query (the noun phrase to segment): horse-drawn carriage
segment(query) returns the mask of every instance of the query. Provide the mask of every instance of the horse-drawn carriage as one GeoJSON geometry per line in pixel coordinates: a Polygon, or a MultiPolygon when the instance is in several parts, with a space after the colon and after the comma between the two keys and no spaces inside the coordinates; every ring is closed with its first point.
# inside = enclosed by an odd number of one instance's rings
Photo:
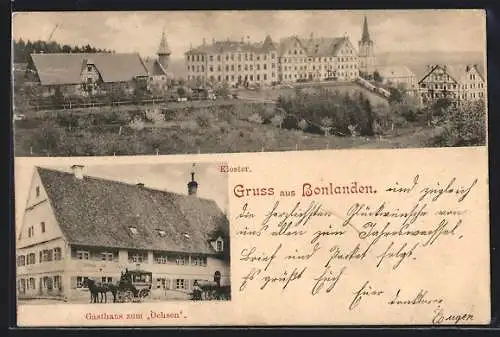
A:
{"type": "Polygon", "coordinates": [[[89,290],[91,294],[91,302],[95,303],[102,302],[107,302],[107,293],[111,292],[113,296],[113,302],[140,302],[150,295],[152,284],[152,273],[147,271],[140,270],[138,269],[129,271],[127,268],[121,275],[120,279],[116,284],[112,283],[103,283],[97,282],[91,279],[87,279],[84,281],[85,285],[89,290]],[[99,301],[99,293],[101,297],[99,301]]]}
{"type": "Polygon", "coordinates": [[[214,281],[195,281],[193,285],[193,290],[191,294],[191,300],[199,301],[200,300],[231,300],[231,290],[230,285],[221,285],[221,276],[220,272],[216,272],[214,276],[214,281]]]}
{"type": "Polygon", "coordinates": [[[125,273],[122,273],[118,286],[117,298],[118,302],[139,302],[150,295],[152,284],[152,273],[147,271],[139,270],[131,270],[133,271],[126,270],[125,273]]]}

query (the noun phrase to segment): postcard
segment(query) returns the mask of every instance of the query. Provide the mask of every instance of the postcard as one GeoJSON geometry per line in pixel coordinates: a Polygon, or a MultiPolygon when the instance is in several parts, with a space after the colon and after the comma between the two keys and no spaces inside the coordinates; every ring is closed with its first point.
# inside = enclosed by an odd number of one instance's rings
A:
{"type": "Polygon", "coordinates": [[[14,106],[16,278],[17,322],[19,327],[130,327],[404,325],[474,325],[490,323],[490,274],[485,11],[476,10],[371,10],[367,11],[229,11],[16,13],[13,18],[13,94],[14,106]]]}

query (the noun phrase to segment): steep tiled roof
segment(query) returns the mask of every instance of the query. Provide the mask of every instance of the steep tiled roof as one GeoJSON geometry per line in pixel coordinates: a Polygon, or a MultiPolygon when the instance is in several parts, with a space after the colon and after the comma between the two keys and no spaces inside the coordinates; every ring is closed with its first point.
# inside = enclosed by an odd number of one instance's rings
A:
{"type": "Polygon", "coordinates": [[[379,73],[383,78],[398,77],[408,77],[415,76],[413,72],[407,67],[406,66],[402,66],[394,65],[395,66],[378,67],[377,70],[379,73]]]}
{"type": "Polygon", "coordinates": [[[290,49],[295,42],[298,42],[302,47],[306,49],[307,56],[314,57],[318,57],[335,56],[343,45],[349,40],[345,37],[337,37],[329,38],[331,37],[309,38],[301,38],[294,36],[290,36],[292,37],[287,37],[280,40],[279,51],[279,55],[282,56],[290,49]]]}
{"type": "Polygon", "coordinates": [[[163,251],[201,253],[209,254],[216,253],[208,242],[220,235],[228,239],[229,231],[228,220],[214,201],[191,196],[186,196],[169,192],[86,176],[82,179],[77,179],[73,174],[39,167],[37,169],[58,223],[68,241],[72,244],[132,249],[143,249],[163,251]],[[131,225],[138,230],[134,235],[130,230],[131,225]],[[159,235],[159,230],[165,231],[165,235],[159,235]]]}
{"type": "Polygon", "coordinates": [[[147,70],[149,75],[167,75],[167,72],[166,72],[158,61],[159,60],[153,59],[145,59],[144,62],[144,64],[147,70]]]}
{"type": "Polygon", "coordinates": [[[336,55],[339,50],[348,40],[348,38],[344,37],[307,39],[296,36],[291,36],[280,39],[279,43],[274,43],[269,35],[267,35],[263,43],[248,43],[233,41],[218,41],[209,45],[202,45],[191,49],[185,54],[206,53],[210,53],[214,54],[226,52],[260,52],[277,51],[280,56],[283,56],[286,51],[293,46],[296,41],[299,45],[306,50],[306,56],[316,57],[331,56],[336,55]]]}
{"type": "Polygon", "coordinates": [[[97,69],[103,81],[108,83],[115,82],[125,82],[130,81],[139,76],[147,76],[147,71],[138,53],[68,53],[49,53],[45,54],[31,54],[35,66],[42,85],[53,85],[76,84],[81,83],[80,74],[84,65],[88,63],[93,63],[97,69]]]}
{"type": "Polygon", "coordinates": [[[457,82],[461,82],[466,79],[468,74],[472,68],[475,68],[476,70],[483,79],[484,80],[483,74],[482,73],[478,66],[474,65],[460,64],[448,64],[444,65],[432,65],[428,66],[424,75],[419,81],[419,82],[424,79],[437,68],[441,68],[452,78],[457,82]]]}

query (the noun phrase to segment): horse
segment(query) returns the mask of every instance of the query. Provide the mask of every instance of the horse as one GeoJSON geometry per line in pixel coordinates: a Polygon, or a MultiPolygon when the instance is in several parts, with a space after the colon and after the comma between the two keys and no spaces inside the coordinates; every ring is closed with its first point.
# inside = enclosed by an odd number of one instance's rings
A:
{"type": "Polygon", "coordinates": [[[83,282],[83,286],[85,286],[88,288],[91,295],[90,299],[90,303],[98,303],[99,301],[99,294],[101,289],[100,288],[94,280],[90,279],[85,279],[83,282]]]}
{"type": "Polygon", "coordinates": [[[113,303],[115,303],[117,299],[117,295],[119,288],[119,286],[112,283],[103,283],[100,287],[99,292],[100,290],[101,296],[101,303],[104,296],[104,300],[106,304],[107,302],[107,293],[110,292],[112,293],[113,297],[113,303]]]}

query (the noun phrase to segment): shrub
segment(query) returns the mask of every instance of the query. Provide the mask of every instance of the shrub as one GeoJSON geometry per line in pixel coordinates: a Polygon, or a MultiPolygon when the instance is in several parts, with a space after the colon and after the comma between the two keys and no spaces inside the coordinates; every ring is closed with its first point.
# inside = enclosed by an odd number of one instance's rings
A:
{"type": "Polygon", "coordinates": [[[199,127],[204,128],[209,128],[212,124],[212,113],[208,110],[210,109],[200,109],[195,113],[194,117],[199,127]]]}
{"type": "Polygon", "coordinates": [[[263,122],[263,118],[258,113],[254,113],[248,117],[248,121],[254,123],[258,124],[262,124],[263,122]]]}

